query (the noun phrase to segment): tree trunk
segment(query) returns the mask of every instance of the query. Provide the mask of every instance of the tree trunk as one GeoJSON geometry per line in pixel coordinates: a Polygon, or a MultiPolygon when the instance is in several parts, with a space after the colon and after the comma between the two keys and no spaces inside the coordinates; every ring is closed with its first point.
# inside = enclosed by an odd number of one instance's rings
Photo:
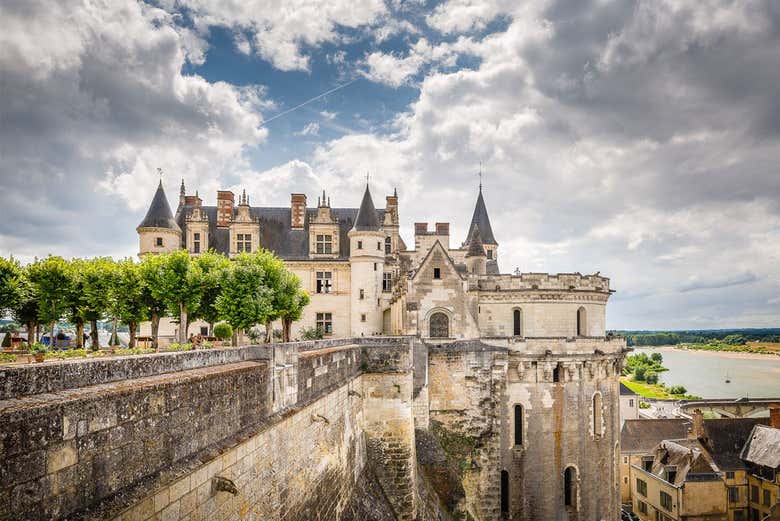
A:
{"type": "Polygon", "coordinates": [[[179,317],[179,343],[183,344],[187,342],[187,332],[188,326],[187,317],[187,313],[183,302],[180,302],[179,305],[180,316],[179,317]]]}
{"type": "Polygon", "coordinates": [[[31,321],[27,323],[27,340],[28,346],[30,346],[35,342],[36,330],[37,328],[35,322],[31,321]]]}
{"type": "Polygon", "coordinates": [[[266,325],[266,334],[265,343],[273,343],[273,336],[272,321],[267,321],[265,327],[266,325]]]}
{"type": "Polygon", "coordinates": [[[233,332],[233,333],[231,341],[231,345],[235,347],[236,346],[238,345],[238,332],[237,330],[233,332]]]}
{"type": "Polygon", "coordinates": [[[160,317],[154,312],[151,317],[151,326],[152,344],[152,348],[157,350],[159,345],[158,342],[158,336],[160,317]]]}
{"type": "Polygon", "coordinates": [[[128,325],[129,329],[129,338],[128,347],[131,348],[131,349],[135,347],[136,339],[136,322],[134,321],[129,321],[128,325]]]}
{"type": "Polygon", "coordinates": [[[213,337],[213,330],[214,324],[213,322],[209,322],[208,325],[209,325],[208,330],[208,335],[209,337],[213,337]]]}
{"type": "Polygon", "coordinates": [[[290,342],[291,340],[291,323],[292,321],[286,318],[282,318],[283,336],[283,342],[290,342]]]}
{"type": "Polygon", "coordinates": [[[99,338],[97,326],[97,320],[90,320],[91,332],[91,336],[92,342],[91,347],[94,352],[100,349],[99,338]]]}
{"type": "Polygon", "coordinates": [[[77,320],[76,323],[76,349],[84,349],[84,325],[83,320],[77,320]]]}
{"type": "Polygon", "coordinates": [[[54,332],[56,321],[52,321],[50,325],[50,334],[49,349],[53,349],[55,341],[54,332]]]}
{"type": "Polygon", "coordinates": [[[36,324],[35,331],[35,343],[39,343],[41,338],[42,332],[41,333],[42,328],[42,324],[36,324]]]}

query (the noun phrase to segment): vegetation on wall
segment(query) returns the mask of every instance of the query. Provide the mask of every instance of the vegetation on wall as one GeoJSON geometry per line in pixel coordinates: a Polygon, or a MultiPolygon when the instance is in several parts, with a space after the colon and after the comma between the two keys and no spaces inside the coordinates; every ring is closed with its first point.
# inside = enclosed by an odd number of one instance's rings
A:
{"type": "Polygon", "coordinates": [[[135,350],[135,330],[141,321],[150,320],[152,324],[153,347],[157,348],[158,327],[161,316],[171,316],[181,324],[179,343],[186,344],[186,326],[193,320],[202,319],[212,324],[223,321],[230,330],[229,338],[234,333],[260,325],[270,328],[270,321],[282,320],[284,340],[289,340],[290,323],[300,318],[303,308],[309,303],[309,296],[301,287],[300,279],[286,269],[279,259],[267,251],[241,255],[233,262],[211,251],[193,259],[184,249],[172,253],[148,255],[140,262],[127,259],[116,261],[110,258],[77,259],[67,260],[57,256],[50,256],[25,266],[12,258],[0,258],[0,317],[9,315],[26,327],[32,344],[35,339],[33,332],[38,324],[45,325],[53,338],[58,320],[66,319],[76,327],[76,349],[83,349],[84,325],[91,323],[92,349],[98,349],[97,321],[109,319],[127,326],[130,332],[129,351],[135,350]]]}

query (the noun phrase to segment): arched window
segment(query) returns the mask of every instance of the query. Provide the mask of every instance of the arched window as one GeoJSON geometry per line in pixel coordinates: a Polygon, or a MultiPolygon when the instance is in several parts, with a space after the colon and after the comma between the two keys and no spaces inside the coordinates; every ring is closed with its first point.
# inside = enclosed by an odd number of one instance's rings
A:
{"type": "Polygon", "coordinates": [[[576,510],[577,502],[577,472],[576,468],[572,466],[567,466],[564,472],[564,502],[566,507],[570,507],[576,510]]]}
{"type": "Polygon", "coordinates": [[[433,338],[445,338],[449,337],[449,318],[445,313],[437,312],[432,314],[429,320],[429,336],[433,338]]]}
{"type": "Polygon", "coordinates": [[[522,446],[523,442],[523,409],[522,405],[514,405],[514,444],[517,446],[522,446]]]}
{"type": "Polygon", "coordinates": [[[600,392],[595,392],[592,398],[592,409],[593,407],[592,416],[592,426],[593,434],[595,438],[600,438],[602,433],[602,397],[600,392]]]}
{"type": "Polygon", "coordinates": [[[520,309],[515,309],[513,312],[513,336],[522,336],[522,313],[520,309]]]}
{"type": "Polygon", "coordinates": [[[580,307],[577,312],[577,336],[587,336],[586,311],[584,307],[580,307]]]}
{"type": "Polygon", "coordinates": [[[391,239],[390,237],[386,237],[385,240],[385,254],[390,254],[391,252],[391,239]]]}
{"type": "Polygon", "coordinates": [[[501,473],[500,495],[501,505],[501,513],[509,513],[509,475],[506,470],[502,470],[501,473]]]}

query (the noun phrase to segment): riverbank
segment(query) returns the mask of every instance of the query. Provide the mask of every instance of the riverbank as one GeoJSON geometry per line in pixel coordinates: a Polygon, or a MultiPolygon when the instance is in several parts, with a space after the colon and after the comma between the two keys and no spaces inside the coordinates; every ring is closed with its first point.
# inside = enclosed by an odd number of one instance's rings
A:
{"type": "MultiPolygon", "coordinates": [[[[780,355],[780,351],[761,353],[732,350],[714,349],[709,349],[705,347],[694,347],[696,346],[707,346],[703,344],[680,344],[678,345],[656,346],[634,346],[635,350],[641,349],[646,350],[657,350],[662,352],[667,351],[683,351],[726,358],[742,359],[763,360],[777,360],[780,355]]],[[[741,346],[732,346],[736,348],[741,346]]]]}

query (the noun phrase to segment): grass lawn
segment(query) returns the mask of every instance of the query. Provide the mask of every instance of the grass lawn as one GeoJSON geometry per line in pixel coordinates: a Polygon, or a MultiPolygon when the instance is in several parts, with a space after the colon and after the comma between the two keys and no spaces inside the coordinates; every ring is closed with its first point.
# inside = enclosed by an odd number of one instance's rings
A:
{"type": "Polygon", "coordinates": [[[780,355],[780,343],[750,341],[742,345],[731,345],[716,341],[704,344],[694,343],[684,343],[678,344],[677,348],[697,350],[724,351],[780,355]]]}
{"type": "Polygon", "coordinates": [[[621,382],[637,394],[643,397],[651,399],[668,400],[691,399],[696,399],[700,397],[690,395],[678,395],[670,394],[667,388],[659,384],[650,384],[643,382],[638,382],[631,380],[627,377],[621,377],[621,382]]]}

